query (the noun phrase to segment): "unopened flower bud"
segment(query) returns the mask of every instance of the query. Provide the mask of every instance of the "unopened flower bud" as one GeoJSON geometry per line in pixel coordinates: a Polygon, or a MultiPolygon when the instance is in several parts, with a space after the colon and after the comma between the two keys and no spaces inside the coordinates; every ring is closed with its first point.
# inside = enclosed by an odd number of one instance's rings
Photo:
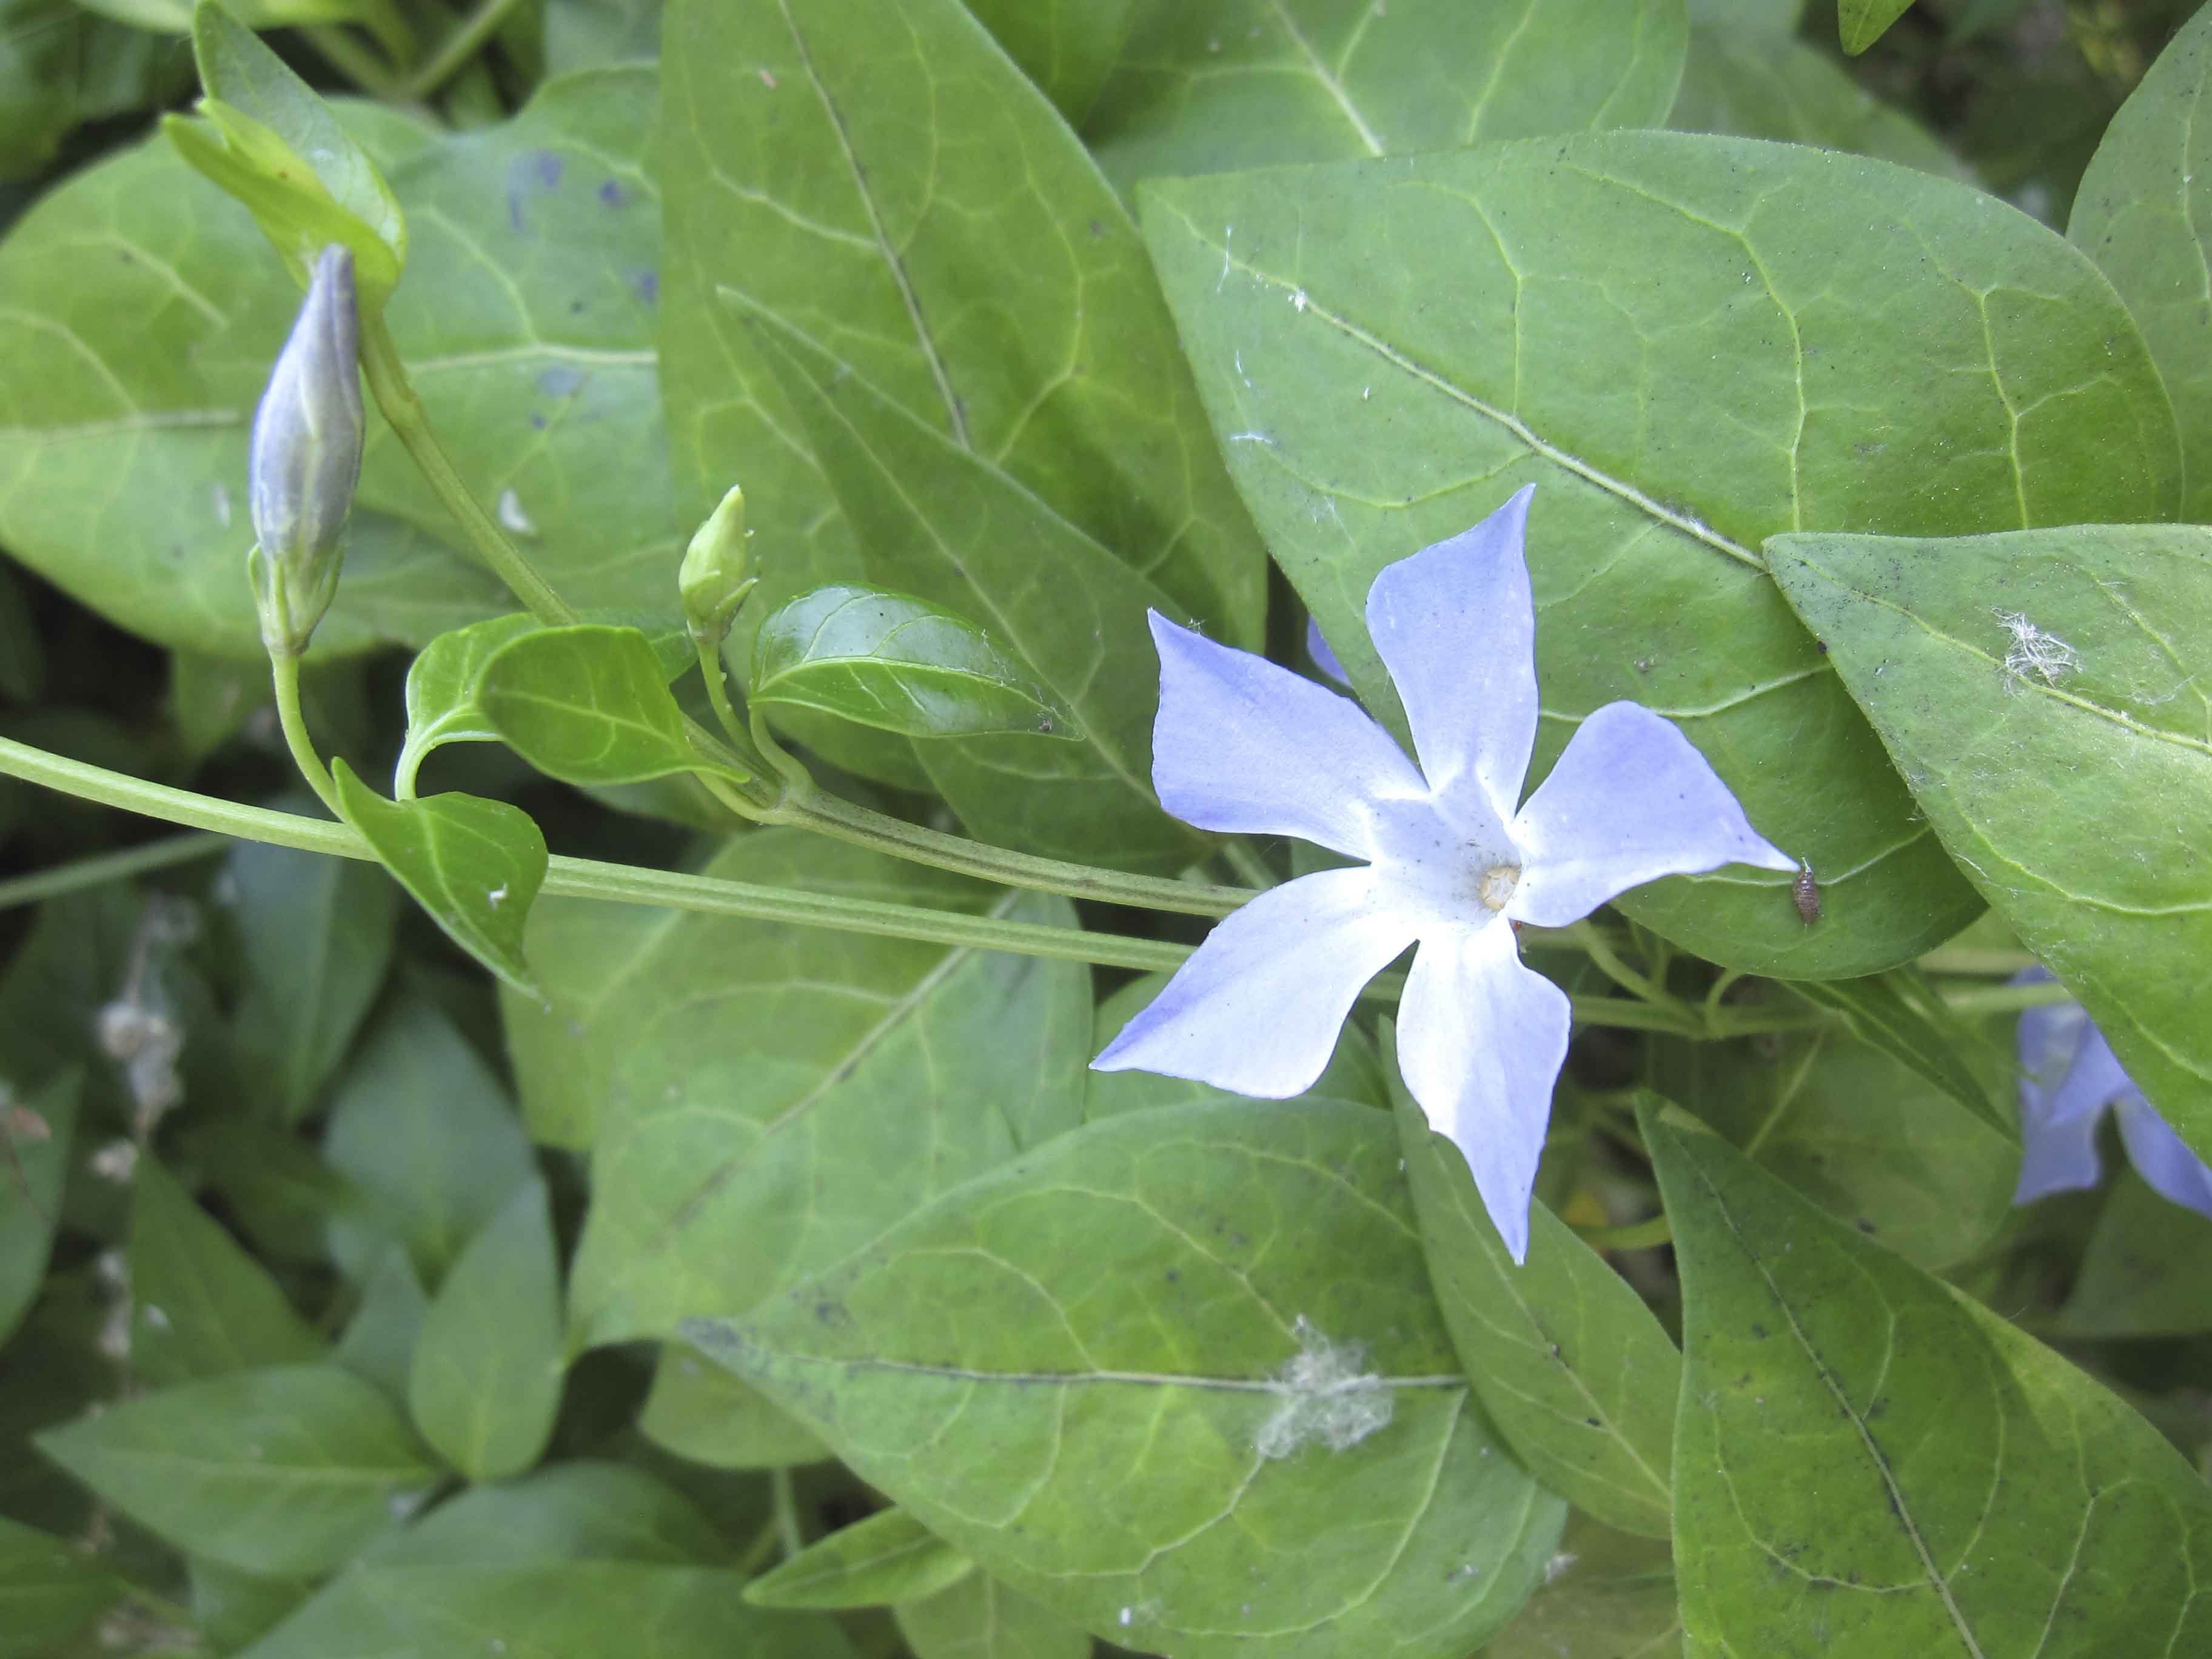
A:
{"type": "Polygon", "coordinates": [[[757,579],[750,575],[742,489],[733,485],[691,538],[679,573],[679,590],[690,629],[695,636],[717,649],[728,633],[738,608],[757,579]]]}
{"type": "Polygon", "coordinates": [[[321,252],[295,326],[276,362],[255,416],[249,460],[249,505],[258,546],[248,563],[260,608],[264,641],[272,651],[299,653],[334,595],[339,570],[338,538],[357,484],[365,436],[357,363],[358,327],[351,252],[334,243],[321,252]]]}

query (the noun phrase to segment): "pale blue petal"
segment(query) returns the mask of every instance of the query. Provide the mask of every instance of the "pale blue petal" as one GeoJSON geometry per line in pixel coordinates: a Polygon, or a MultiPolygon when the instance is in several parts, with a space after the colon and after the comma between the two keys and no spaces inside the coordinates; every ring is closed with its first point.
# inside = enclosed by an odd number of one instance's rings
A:
{"type": "MultiPolygon", "coordinates": [[[[2017,1024],[2016,1037],[2021,1075],[2020,1098],[2023,1122],[2047,1113],[2049,1098],[2066,1076],[2078,1052],[2088,1018],[2078,1003],[2068,1001],[2035,1006],[2023,1011],[2017,1024]]],[[[2035,963],[2013,975],[2008,983],[2014,986],[2051,982],[2054,977],[2041,963],[2035,963]]]]}
{"type": "Polygon", "coordinates": [[[1435,1131],[1448,1137],[1465,1157],[1489,1215],[1516,1263],[1526,1260],[1530,1195],[1547,1127],[1553,1087],[1567,1049],[1571,1004],[1557,986],[1521,963],[1510,926],[1501,921],[1475,931],[1431,934],[1422,939],[1403,994],[1397,1033],[1400,1066],[1409,1091],[1435,1131]]]}
{"type": "Polygon", "coordinates": [[[1356,858],[1371,856],[1364,801],[1425,793],[1418,772],[1391,738],[1351,701],[1260,656],[1218,645],[1154,613],[1150,623],[1161,661],[1160,702],[1153,734],[1153,781],[1163,804],[1174,815],[1204,830],[1294,836],[1356,858]]]}
{"type": "Polygon", "coordinates": [[[1509,822],[1518,803],[1537,727],[1538,697],[1534,660],[1534,617],[1522,537],[1533,486],[1528,486],[1471,529],[1385,567],[1370,586],[1365,610],[1370,634],[1396,687],[1426,778],[1447,804],[1465,790],[1480,789],[1489,816],[1509,822]]]}
{"type": "Polygon", "coordinates": [[[1305,641],[1308,654],[1314,665],[1327,677],[1348,688],[1351,684],[1350,676],[1321,631],[1318,623],[1310,616],[1308,620],[1305,641]]]}
{"type": "Polygon", "coordinates": [[[2100,1167],[2095,1143],[2101,1112],[2064,1120],[2047,1118],[2033,1122],[2023,1121],[2023,1159],[2013,1202],[2022,1206],[2054,1192],[2094,1187],[2100,1177],[2100,1167]]]}
{"type": "Polygon", "coordinates": [[[1700,873],[1735,862],[1784,872],[1797,869],[1797,863],[1753,830],[1735,798],[1700,754],[1671,722],[1636,703],[1618,702],[1599,708],[1583,721],[1551,773],[1510,826],[1524,860],[1522,879],[1505,911],[1511,919],[1548,927],[1571,923],[1623,891],[1666,875],[1700,873]]]}
{"type": "Polygon", "coordinates": [[[2133,1093],[2120,1102],[2117,1114],[2120,1132],[2131,1162],[2148,1184],[2169,1200],[2212,1218],[2212,1168],[2197,1156],[2140,1093],[2133,1093]]]}
{"type": "Polygon", "coordinates": [[[2021,1025],[2022,1166],[2013,1203],[2025,1204],[2051,1193],[2094,1187],[2102,1174],[2095,1139],[2106,1105],[2134,1089],[2106,1042],[2085,1017],[2072,1020],[2069,1005],[2050,1005],[2047,1008],[2024,1011],[2021,1025]],[[2050,1081],[2060,1065],[2065,1067],[2055,1086],[2050,1081]]]}
{"type": "Polygon", "coordinates": [[[1148,1007],[1138,1013],[1091,1064],[1098,1071],[1141,1070],[1201,1081],[1242,1094],[1278,1099],[1302,1093],[1321,1075],[1359,989],[1413,941],[1413,928],[1400,912],[1376,902],[1372,870],[1362,867],[1321,872],[1265,892],[1223,920],[1148,1007]]]}

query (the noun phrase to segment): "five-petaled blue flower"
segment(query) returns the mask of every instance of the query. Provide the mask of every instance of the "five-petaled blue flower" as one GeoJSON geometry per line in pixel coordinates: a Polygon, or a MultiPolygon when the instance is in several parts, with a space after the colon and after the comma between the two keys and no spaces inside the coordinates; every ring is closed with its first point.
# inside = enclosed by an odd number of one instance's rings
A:
{"type": "MultiPolygon", "coordinates": [[[[2024,1144],[2022,1166],[2014,1202],[2022,1206],[2052,1192],[2094,1187],[2101,1176],[2095,1138],[2106,1107],[2113,1108],[2127,1156],[2148,1185],[2168,1200],[2212,1217],[2212,1170],[2182,1141],[2125,1073],[2104,1036],[2077,1002],[2036,1006],[2022,1012],[2017,1034],[2021,1073],[2020,1099],[2024,1144]]],[[[2039,965],[2014,975],[2014,984],[2049,981],[2053,975],[2039,965]]]]}
{"type": "Polygon", "coordinates": [[[1479,526],[1384,568],[1367,595],[1367,629],[1403,704],[1420,767],[1352,702],[1261,658],[1215,644],[1154,614],[1151,624],[1163,665],[1152,776],[1162,802],[1176,816],[1208,830],[1296,836],[1364,862],[1303,877],[1261,895],[1223,921],[1165,988],[1092,1062],[1100,1070],[1140,1069],[1196,1079],[1251,1097],[1288,1097],[1313,1085],[1362,986],[1409,945],[1419,944],[1398,1015],[1399,1062],[1413,1099],[1466,1157],[1491,1218],[1516,1261],[1525,1257],[1530,1194],[1569,1031],[1570,1002],[1554,984],[1522,964],[1511,923],[1565,926],[1640,883],[1738,862],[1790,872],[1799,865],[1752,830],[1733,794],[1674,725],[1640,705],[1615,702],[1586,718],[1541,787],[1520,801],[1538,723],[1534,604],[1522,542],[1531,489],[1526,488],[1479,526]]]}

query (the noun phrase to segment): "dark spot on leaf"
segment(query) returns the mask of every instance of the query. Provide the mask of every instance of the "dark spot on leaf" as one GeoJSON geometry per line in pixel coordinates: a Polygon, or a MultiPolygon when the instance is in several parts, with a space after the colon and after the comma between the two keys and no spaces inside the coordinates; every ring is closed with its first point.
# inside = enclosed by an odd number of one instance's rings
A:
{"type": "Polygon", "coordinates": [[[1106,232],[1102,222],[1093,218],[1089,226],[1090,231],[1094,239],[1103,237],[1106,232]]]}
{"type": "Polygon", "coordinates": [[[632,272],[629,279],[632,287],[642,302],[649,307],[657,306],[659,278],[657,270],[642,270],[632,272]]]}
{"type": "Polygon", "coordinates": [[[840,1328],[850,1327],[854,1322],[848,1310],[840,1302],[831,1299],[824,1299],[816,1304],[813,1311],[817,1322],[823,1326],[840,1328]]]}
{"type": "Polygon", "coordinates": [[[548,150],[528,150],[514,159],[507,170],[506,191],[510,226],[516,234],[528,234],[527,204],[532,195],[546,193],[559,185],[564,167],[560,156],[548,150]]]}
{"type": "Polygon", "coordinates": [[[601,185],[596,193],[598,200],[604,205],[611,209],[617,209],[624,205],[627,200],[627,194],[617,180],[609,179],[601,185]]]}
{"type": "Polygon", "coordinates": [[[1757,1340],[1765,1340],[1769,1334],[1764,1326],[1754,1322],[1750,1328],[1750,1332],[1753,1337],[1757,1340]]]}
{"type": "Polygon", "coordinates": [[[1168,1269],[1165,1274],[1167,1281],[1170,1283],[1179,1283],[1180,1275],[1178,1270],[1168,1269]]]}
{"type": "Polygon", "coordinates": [[[1875,1234],[1877,1231],[1876,1225],[1869,1220],[1860,1217],[1856,1223],[1860,1231],[1869,1235],[1875,1234]]]}
{"type": "Polygon", "coordinates": [[[530,416],[530,422],[533,429],[543,431],[547,428],[549,423],[546,416],[542,413],[533,411],[530,416]]]}
{"type": "Polygon", "coordinates": [[[1820,654],[1826,655],[1829,652],[1829,647],[1826,640],[1816,640],[1816,648],[1820,654]]]}
{"type": "Polygon", "coordinates": [[[580,371],[568,365],[556,365],[544,369],[538,378],[538,389],[550,398],[566,398],[574,394],[583,383],[584,374],[580,371]]]}
{"type": "Polygon", "coordinates": [[[1646,658],[1638,660],[1634,665],[1637,672],[1647,674],[1650,672],[1654,665],[1652,659],[1646,658]]]}
{"type": "Polygon", "coordinates": [[[1586,1425],[1595,1429],[1601,1426],[1600,1419],[1595,1417],[1586,1417],[1585,1421],[1586,1425]]]}

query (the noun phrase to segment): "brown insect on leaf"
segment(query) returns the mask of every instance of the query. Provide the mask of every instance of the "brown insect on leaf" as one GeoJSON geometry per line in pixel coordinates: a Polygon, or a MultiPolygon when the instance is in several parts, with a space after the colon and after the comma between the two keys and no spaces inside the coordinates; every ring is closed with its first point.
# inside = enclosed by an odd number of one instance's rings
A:
{"type": "Polygon", "coordinates": [[[1816,923],[1821,919],[1822,905],[1819,887],[1808,863],[1801,860],[1801,871],[1793,880],[1791,890],[1793,900],[1803,922],[1808,927],[1816,923]]]}

